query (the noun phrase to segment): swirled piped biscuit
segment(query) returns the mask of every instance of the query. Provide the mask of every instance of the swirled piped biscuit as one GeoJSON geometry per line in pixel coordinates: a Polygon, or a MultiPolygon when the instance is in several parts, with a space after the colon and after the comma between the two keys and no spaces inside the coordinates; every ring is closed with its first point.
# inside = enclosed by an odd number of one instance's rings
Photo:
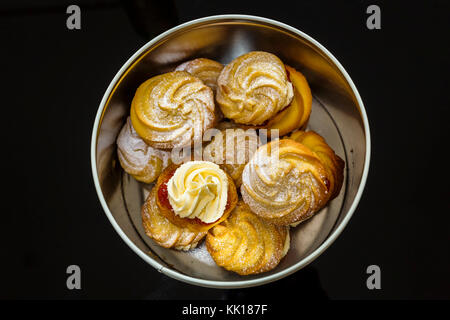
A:
{"type": "Polygon", "coordinates": [[[205,160],[216,163],[232,177],[237,187],[240,187],[242,181],[241,176],[245,166],[251,158],[258,147],[259,139],[257,132],[253,129],[236,128],[222,129],[204,149],[203,155],[205,160]]]}
{"type": "Polygon", "coordinates": [[[334,199],[340,192],[343,182],[343,171],[346,163],[336,154],[326,142],[325,139],[314,131],[295,131],[289,138],[294,140],[304,145],[310,149],[321,161],[328,173],[330,194],[330,200],[334,199]]]}
{"type": "Polygon", "coordinates": [[[179,227],[173,224],[162,215],[156,203],[157,191],[156,187],[153,187],[146,201],[142,207],[142,219],[145,233],[159,245],[166,248],[172,248],[184,251],[195,248],[198,244],[205,236],[207,232],[194,232],[186,228],[179,227]]]}
{"type": "Polygon", "coordinates": [[[243,199],[256,214],[276,224],[287,225],[305,220],[309,218],[326,204],[331,195],[329,174],[322,162],[309,148],[291,139],[284,139],[273,141],[259,148],[244,169],[242,176],[241,194],[243,199]]]}
{"type": "Polygon", "coordinates": [[[175,71],[153,77],[139,86],[132,101],[130,115],[132,123],[137,133],[151,146],[155,148],[168,149],[178,147],[189,146],[195,141],[201,141],[205,131],[214,125],[216,113],[212,89],[207,86],[198,78],[184,71],[175,71]]]}
{"type": "Polygon", "coordinates": [[[216,61],[210,59],[204,58],[198,58],[193,60],[187,61],[176,67],[175,71],[186,71],[192,75],[197,77],[201,80],[215,92],[217,88],[217,79],[224,66],[220,63],[216,61]]]}
{"type": "Polygon", "coordinates": [[[117,152],[119,161],[124,171],[133,176],[137,180],[146,183],[150,183],[156,180],[163,170],[171,163],[170,158],[170,153],[166,151],[153,148],[150,146],[137,134],[132,125],[129,116],[126,122],[119,134],[117,140],[117,152]]]}
{"type": "Polygon", "coordinates": [[[277,266],[282,258],[285,256],[289,248],[289,227],[274,225],[254,214],[244,202],[240,201],[227,220],[209,230],[206,239],[206,246],[208,251],[214,260],[219,266],[242,275],[256,274],[271,270],[277,266]]]}
{"type": "Polygon", "coordinates": [[[235,59],[226,66],[224,68],[220,74],[217,81],[218,86],[216,98],[219,105],[225,117],[232,119],[238,123],[256,125],[262,124],[290,104],[293,97],[293,87],[287,76],[285,66],[278,57],[268,52],[254,51],[243,55],[235,59]]]}

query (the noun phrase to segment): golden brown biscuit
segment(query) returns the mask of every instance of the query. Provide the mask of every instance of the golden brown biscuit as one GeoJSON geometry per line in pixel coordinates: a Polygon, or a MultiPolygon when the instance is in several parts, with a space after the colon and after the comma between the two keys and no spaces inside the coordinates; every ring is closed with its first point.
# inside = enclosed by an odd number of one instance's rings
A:
{"type": "Polygon", "coordinates": [[[177,147],[190,146],[193,141],[201,141],[204,132],[213,126],[215,121],[215,109],[213,91],[199,79],[183,71],[175,71],[153,77],[139,86],[133,99],[130,114],[133,126],[138,134],[151,146],[155,148],[168,149],[177,147]]]}
{"type": "Polygon", "coordinates": [[[242,176],[241,192],[243,199],[256,214],[276,224],[285,225],[306,220],[326,204],[331,195],[329,174],[319,158],[307,147],[293,140],[287,139],[273,141],[259,148],[249,163],[245,166],[242,176]]]}
{"type": "Polygon", "coordinates": [[[173,224],[162,215],[156,203],[157,190],[154,186],[142,208],[142,219],[145,232],[151,238],[159,245],[166,248],[172,248],[184,251],[195,248],[198,244],[205,236],[207,232],[193,232],[186,228],[181,228],[173,224]]]}
{"type": "Polygon", "coordinates": [[[285,67],[279,58],[270,53],[259,51],[254,51],[243,55],[235,59],[223,69],[219,76],[217,81],[218,87],[216,99],[225,117],[232,119],[238,123],[256,125],[260,125],[269,119],[289,105],[293,97],[293,89],[292,84],[288,79],[285,67]]]}
{"type": "Polygon", "coordinates": [[[204,160],[216,163],[233,178],[236,187],[240,187],[242,181],[241,176],[245,166],[258,148],[259,138],[255,129],[229,128],[228,129],[224,129],[214,136],[211,142],[204,149],[204,160]]]}
{"type": "Polygon", "coordinates": [[[220,63],[216,61],[210,59],[204,58],[198,58],[193,60],[187,61],[176,67],[175,71],[185,71],[198,78],[204,82],[208,86],[212,89],[215,94],[217,87],[217,79],[224,66],[220,63]]]}
{"type": "Polygon", "coordinates": [[[257,274],[271,270],[276,267],[287,252],[289,248],[289,227],[283,226],[277,226],[255,215],[245,203],[240,201],[227,220],[208,231],[206,242],[207,250],[218,265],[241,275],[257,274]]]}
{"type": "Polygon", "coordinates": [[[152,183],[170,163],[170,153],[163,150],[156,149],[146,144],[144,140],[137,134],[132,125],[129,116],[126,122],[119,134],[117,140],[117,152],[119,161],[124,171],[133,176],[137,180],[146,183],[152,183]]]}

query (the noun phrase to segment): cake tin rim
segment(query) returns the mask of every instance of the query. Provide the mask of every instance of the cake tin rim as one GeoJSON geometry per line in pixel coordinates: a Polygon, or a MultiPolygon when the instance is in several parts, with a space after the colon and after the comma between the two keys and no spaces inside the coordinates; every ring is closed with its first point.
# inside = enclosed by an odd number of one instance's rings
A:
{"type": "Polygon", "coordinates": [[[141,258],[160,272],[175,279],[188,283],[205,287],[220,288],[242,288],[262,285],[285,277],[303,268],[320,256],[338,237],[345,228],[357,207],[365,187],[369,169],[371,150],[370,132],[368,119],[363,102],[356,87],[351,78],[339,61],[326,48],[313,38],[305,33],[284,23],[271,19],[257,16],[240,14],[227,14],[225,15],[214,15],[188,21],[172,28],[151,39],[132,55],[121,67],[109,84],[103,96],[96,114],[91,139],[91,166],[95,188],[100,202],[105,213],[113,227],[125,243],[141,258]],[[156,43],[162,39],[180,30],[206,22],[216,22],[224,20],[240,20],[263,23],[287,30],[301,37],[318,48],[337,67],[344,77],[356,98],[364,127],[366,149],[363,172],[357,193],[350,207],[345,216],[339,224],[317,248],[295,264],[281,271],[255,279],[232,281],[208,280],[186,275],[174,270],[167,268],[145,253],[134,244],[118,224],[108,207],[100,186],[97,169],[96,153],[100,122],[107,103],[117,83],[128,68],[146,51],[156,43]]]}

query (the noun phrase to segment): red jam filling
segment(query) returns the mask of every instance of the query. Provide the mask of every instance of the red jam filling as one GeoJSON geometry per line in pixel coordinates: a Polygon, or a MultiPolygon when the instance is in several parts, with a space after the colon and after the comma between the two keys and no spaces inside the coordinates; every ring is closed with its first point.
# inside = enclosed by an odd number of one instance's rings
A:
{"type": "Polygon", "coordinates": [[[168,208],[173,211],[173,210],[170,204],[168,197],[167,183],[173,175],[175,171],[173,171],[168,175],[167,180],[162,183],[158,191],[158,195],[160,203],[165,207],[168,208]]]}

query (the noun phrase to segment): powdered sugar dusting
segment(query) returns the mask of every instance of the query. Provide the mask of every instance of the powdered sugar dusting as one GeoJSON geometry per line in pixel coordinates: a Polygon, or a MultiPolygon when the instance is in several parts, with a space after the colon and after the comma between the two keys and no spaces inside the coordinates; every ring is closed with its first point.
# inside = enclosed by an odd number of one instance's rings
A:
{"type": "Polygon", "coordinates": [[[288,79],[284,65],[279,58],[272,54],[266,52],[254,51],[243,55],[235,59],[223,69],[217,81],[218,85],[217,100],[225,116],[239,123],[252,124],[258,125],[261,124],[289,104],[293,97],[293,86],[288,79]]]}

